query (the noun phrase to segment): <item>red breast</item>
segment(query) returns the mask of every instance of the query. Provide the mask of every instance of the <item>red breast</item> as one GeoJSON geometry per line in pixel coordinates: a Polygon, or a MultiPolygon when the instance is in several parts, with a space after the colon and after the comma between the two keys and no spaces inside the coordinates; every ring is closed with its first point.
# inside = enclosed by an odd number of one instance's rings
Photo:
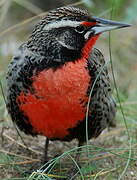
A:
{"type": "Polygon", "coordinates": [[[88,41],[83,49],[82,54],[83,54],[81,58],[74,62],[68,62],[61,67],[56,70],[54,70],[51,68],[47,70],[44,70],[37,75],[39,76],[33,76],[33,82],[32,86],[36,92],[33,94],[28,92],[26,96],[23,91],[17,99],[17,102],[21,102],[19,106],[20,106],[20,110],[24,112],[24,114],[28,117],[31,124],[36,132],[46,136],[50,139],[55,138],[62,139],[69,134],[68,129],[77,126],[78,122],[83,120],[85,116],[86,108],[85,104],[86,104],[88,100],[87,91],[91,82],[91,78],[88,71],[87,62],[88,57],[92,47],[96,40],[97,40],[98,36],[95,36],[94,39],[88,41]]]}

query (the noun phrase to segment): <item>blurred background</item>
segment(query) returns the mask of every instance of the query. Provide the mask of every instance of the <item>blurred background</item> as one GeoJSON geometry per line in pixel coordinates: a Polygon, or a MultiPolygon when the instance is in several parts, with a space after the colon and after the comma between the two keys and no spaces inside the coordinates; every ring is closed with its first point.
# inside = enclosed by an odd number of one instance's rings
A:
{"type": "MultiPolygon", "coordinates": [[[[71,5],[88,9],[90,13],[100,17],[110,19],[112,10],[113,8],[112,19],[115,20],[133,24],[132,28],[127,28],[111,32],[110,39],[108,33],[104,33],[95,46],[101,50],[105,57],[106,61],[110,60],[109,40],[111,40],[110,46],[112,53],[113,70],[121,103],[132,142],[133,147],[135,147],[137,138],[137,0],[105,0],[101,1],[97,0],[85,0],[81,1],[73,0],[35,0],[0,0],[0,138],[1,138],[0,164],[8,163],[15,160],[13,157],[9,156],[3,152],[15,151],[15,145],[13,149],[14,142],[10,143],[17,140],[17,134],[7,113],[4,99],[6,92],[6,74],[8,65],[17,48],[24,42],[32,31],[34,26],[43,15],[48,11],[57,7],[71,5]],[[11,135],[12,140],[8,139],[11,135]]],[[[117,127],[113,136],[113,132],[110,136],[111,140],[106,141],[106,136],[102,141],[102,139],[97,142],[107,148],[112,146],[116,148],[120,147],[124,148],[129,147],[127,131],[125,126],[125,122],[122,115],[112,75],[112,70],[110,64],[108,64],[112,84],[114,92],[114,96],[118,104],[117,121],[117,127]],[[116,137],[112,141],[112,137],[116,137]]],[[[4,165],[0,174],[0,178],[4,178],[6,172],[6,177],[19,177],[17,171],[5,170],[5,165],[4,165]]],[[[129,179],[137,176],[136,166],[130,166],[126,178],[129,179]]],[[[136,160],[137,156],[134,150],[134,159],[136,160]]],[[[120,161],[125,165],[127,161],[120,161]]],[[[35,147],[35,143],[29,145],[35,147]]],[[[115,173],[112,179],[115,179],[116,175],[115,173]]],[[[24,138],[29,138],[24,135],[23,133],[24,138]]],[[[16,149],[16,154],[17,152],[18,146],[16,149]]],[[[105,175],[103,178],[107,179],[105,175]]],[[[42,141],[40,138],[40,144],[42,141]]]]}

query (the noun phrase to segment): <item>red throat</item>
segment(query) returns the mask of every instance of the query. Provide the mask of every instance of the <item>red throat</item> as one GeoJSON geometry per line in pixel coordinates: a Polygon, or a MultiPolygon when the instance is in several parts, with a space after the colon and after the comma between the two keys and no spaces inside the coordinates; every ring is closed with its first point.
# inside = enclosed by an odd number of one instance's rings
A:
{"type": "Polygon", "coordinates": [[[100,35],[101,34],[99,34],[95,36],[90,38],[86,43],[83,49],[82,50],[82,54],[83,58],[84,58],[88,59],[91,51],[96,42],[100,35]]]}

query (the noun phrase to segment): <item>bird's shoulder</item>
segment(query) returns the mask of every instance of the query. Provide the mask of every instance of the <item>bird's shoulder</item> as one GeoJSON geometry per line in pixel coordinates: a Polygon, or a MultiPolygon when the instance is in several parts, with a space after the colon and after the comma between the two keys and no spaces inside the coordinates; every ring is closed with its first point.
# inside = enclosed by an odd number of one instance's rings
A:
{"type": "Polygon", "coordinates": [[[25,66],[25,69],[28,64],[28,67],[31,65],[35,64],[36,62],[39,63],[41,62],[39,61],[42,61],[44,57],[37,53],[35,53],[29,49],[28,49],[26,44],[25,43],[23,44],[18,48],[13,57],[9,65],[8,69],[9,71],[13,70],[12,71],[16,70],[16,68],[24,68],[25,66]]]}
{"type": "Polygon", "coordinates": [[[99,70],[100,67],[104,66],[104,69],[106,69],[105,64],[106,62],[102,53],[99,49],[95,48],[94,47],[89,56],[88,63],[89,61],[89,65],[92,69],[92,67],[96,69],[97,70],[99,70]]]}
{"type": "Polygon", "coordinates": [[[31,78],[30,77],[34,71],[38,66],[40,64],[43,62],[46,62],[45,57],[40,55],[40,54],[32,52],[32,51],[28,49],[26,44],[24,43],[18,48],[13,57],[8,67],[7,78],[10,82],[13,78],[13,80],[17,80],[18,77],[25,76],[29,78],[31,78]]]}
{"type": "Polygon", "coordinates": [[[89,72],[92,77],[93,82],[92,83],[91,87],[89,89],[90,94],[91,92],[91,97],[92,101],[90,102],[90,106],[89,108],[92,112],[94,115],[95,120],[96,118],[96,125],[94,126],[100,127],[115,126],[115,119],[114,119],[116,112],[116,104],[112,96],[111,82],[110,80],[107,63],[104,58],[104,57],[99,49],[94,48],[91,53],[89,59],[88,64],[89,62],[89,72]]]}
{"type": "Polygon", "coordinates": [[[92,79],[92,85],[94,82],[94,86],[93,91],[97,92],[102,91],[100,92],[104,94],[104,92],[108,94],[109,96],[112,93],[111,86],[110,78],[108,70],[108,62],[106,61],[105,60],[103,55],[99,49],[95,48],[91,51],[89,58],[88,59],[88,67],[89,73],[92,79]]]}
{"type": "Polygon", "coordinates": [[[107,91],[111,91],[110,79],[108,71],[108,63],[105,59],[101,51],[96,48],[94,48],[91,52],[88,59],[88,65],[89,73],[92,78],[92,80],[96,82],[95,85],[96,88],[96,85],[98,90],[98,86],[102,87],[103,89],[107,91]]]}

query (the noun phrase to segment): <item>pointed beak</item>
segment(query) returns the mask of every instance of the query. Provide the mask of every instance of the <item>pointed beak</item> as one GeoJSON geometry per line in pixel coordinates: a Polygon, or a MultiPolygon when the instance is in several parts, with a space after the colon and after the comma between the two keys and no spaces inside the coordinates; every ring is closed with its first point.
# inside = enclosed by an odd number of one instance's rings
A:
{"type": "Polygon", "coordinates": [[[94,18],[96,20],[97,24],[93,27],[92,26],[92,30],[94,34],[95,35],[108,31],[110,31],[116,29],[128,27],[132,26],[130,25],[132,24],[127,24],[119,22],[108,20],[100,18],[93,16],[91,17],[94,18]]]}

